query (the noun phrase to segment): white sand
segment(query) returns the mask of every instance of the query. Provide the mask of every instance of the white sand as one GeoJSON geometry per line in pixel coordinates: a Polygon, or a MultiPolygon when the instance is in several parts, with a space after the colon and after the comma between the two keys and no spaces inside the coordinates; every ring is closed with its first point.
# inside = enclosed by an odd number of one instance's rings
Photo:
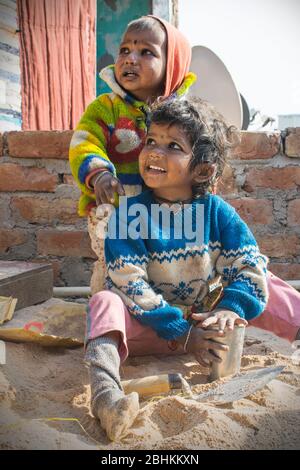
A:
{"type": "MultiPolygon", "coordinates": [[[[197,402],[175,395],[142,402],[141,411],[130,432],[121,443],[111,443],[89,412],[89,386],[87,369],[83,361],[83,348],[68,350],[45,348],[38,345],[6,342],[6,365],[0,365],[0,449],[7,449],[200,449],[300,449],[300,366],[293,364],[290,357],[293,351],[289,343],[261,330],[248,328],[242,366],[243,371],[271,365],[285,365],[285,370],[278,378],[253,395],[229,405],[218,406],[197,402]],[[46,421],[45,418],[63,418],[67,420],[46,421]]],[[[215,385],[206,384],[207,371],[199,366],[191,356],[165,357],[148,356],[129,359],[122,369],[122,377],[128,379],[169,372],[181,372],[191,384],[199,384],[193,389],[198,392],[209,389],[215,385]]],[[[59,332],[65,331],[67,336],[82,335],[84,316],[76,314],[76,329],[71,315],[67,315],[64,322],[60,322],[59,332]]],[[[51,330],[50,321],[46,314],[49,333],[59,334],[51,330]]],[[[52,306],[57,302],[61,308],[61,301],[51,301],[45,305],[52,306]]],[[[30,319],[30,309],[27,314],[30,319]]]]}

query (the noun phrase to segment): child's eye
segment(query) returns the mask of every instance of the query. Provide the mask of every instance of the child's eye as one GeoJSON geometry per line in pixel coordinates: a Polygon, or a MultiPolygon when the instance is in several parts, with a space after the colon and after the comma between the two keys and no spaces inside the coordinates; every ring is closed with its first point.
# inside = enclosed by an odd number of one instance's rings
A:
{"type": "Polygon", "coordinates": [[[129,49],[126,47],[122,47],[124,48],[121,48],[119,53],[122,54],[128,54],[129,53],[129,49]]]}
{"type": "Polygon", "coordinates": [[[153,52],[147,49],[143,49],[142,51],[142,55],[153,55],[153,52]]]}
{"type": "Polygon", "coordinates": [[[182,150],[182,147],[178,144],[176,142],[172,142],[169,144],[169,148],[176,150],[182,150]]]}
{"type": "Polygon", "coordinates": [[[155,145],[155,143],[154,139],[150,138],[147,138],[146,141],[146,145],[155,145]]]}

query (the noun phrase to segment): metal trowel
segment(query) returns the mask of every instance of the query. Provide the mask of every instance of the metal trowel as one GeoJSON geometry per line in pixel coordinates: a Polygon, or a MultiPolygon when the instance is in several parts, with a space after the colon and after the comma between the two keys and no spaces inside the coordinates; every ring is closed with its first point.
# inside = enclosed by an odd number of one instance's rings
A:
{"type": "Polygon", "coordinates": [[[215,388],[206,392],[198,394],[192,394],[190,397],[199,402],[209,402],[215,404],[224,404],[234,402],[251,395],[261,389],[272,380],[276,378],[283,370],[285,366],[276,366],[274,367],[262,368],[243,373],[238,374],[226,382],[215,388]]]}

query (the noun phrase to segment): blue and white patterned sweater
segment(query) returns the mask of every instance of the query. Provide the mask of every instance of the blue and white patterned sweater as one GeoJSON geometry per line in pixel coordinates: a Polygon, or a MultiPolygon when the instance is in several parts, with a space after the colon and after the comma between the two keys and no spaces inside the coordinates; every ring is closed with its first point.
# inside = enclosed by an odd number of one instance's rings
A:
{"type": "Polygon", "coordinates": [[[107,268],[106,287],[121,297],[131,314],[143,324],[152,327],[159,336],[168,340],[177,338],[189,330],[190,323],[184,318],[183,311],[178,305],[193,306],[199,313],[202,309],[202,300],[208,292],[207,282],[220,273],[224,287],[223,297],[217,306],[236,312],[240,316],[249,320],[259,315],[264,309],[268,298],[266,276],[267,258],[261,254],[252,233],[233,208],[218,196],[208,194],[204,197],[196,199],[189,205],[171,216],[171,237],[168,236],[168,227],[150,216],[153,204],[157,204],[151,191],[146,191],[135,197],[125,198],[110,220],[107,237],[105,241],[105,253],[107,268]],[[204,224],[203,243],[191,243],[184,231],[181,238],[174,239],[174,225],[179,218],[179,226],[184,220],[192,226],[193,230],[200,230],[197,205],[201,205],[204,210],[204,224]],[[141,204],[145,206],[139,219],[142,225],[137,227],[141,234],[137,239],[124,236],[128,226],[135,227],[138,221],[135,204],[141,204]],[[147,227],[150,234],[150,226],[156,238],[147,238],[147,227]]]}

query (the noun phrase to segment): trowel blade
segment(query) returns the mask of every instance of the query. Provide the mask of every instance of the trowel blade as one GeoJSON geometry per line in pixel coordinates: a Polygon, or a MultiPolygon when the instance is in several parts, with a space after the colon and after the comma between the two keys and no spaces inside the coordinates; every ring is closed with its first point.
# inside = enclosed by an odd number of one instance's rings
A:
{"type": "Polygon", "coordinates": [[[225,383],[214,389],[197,395],[193,393],[193,399],[202,402],[208,402],[218,404],[224,404],[233,402],[239,400],[248,396],[263,388],[268,383],[279,375],[283,370],[285,366],[277,366],[275,367],[262,368],[247,372],[238,374],[225,383]]]}

